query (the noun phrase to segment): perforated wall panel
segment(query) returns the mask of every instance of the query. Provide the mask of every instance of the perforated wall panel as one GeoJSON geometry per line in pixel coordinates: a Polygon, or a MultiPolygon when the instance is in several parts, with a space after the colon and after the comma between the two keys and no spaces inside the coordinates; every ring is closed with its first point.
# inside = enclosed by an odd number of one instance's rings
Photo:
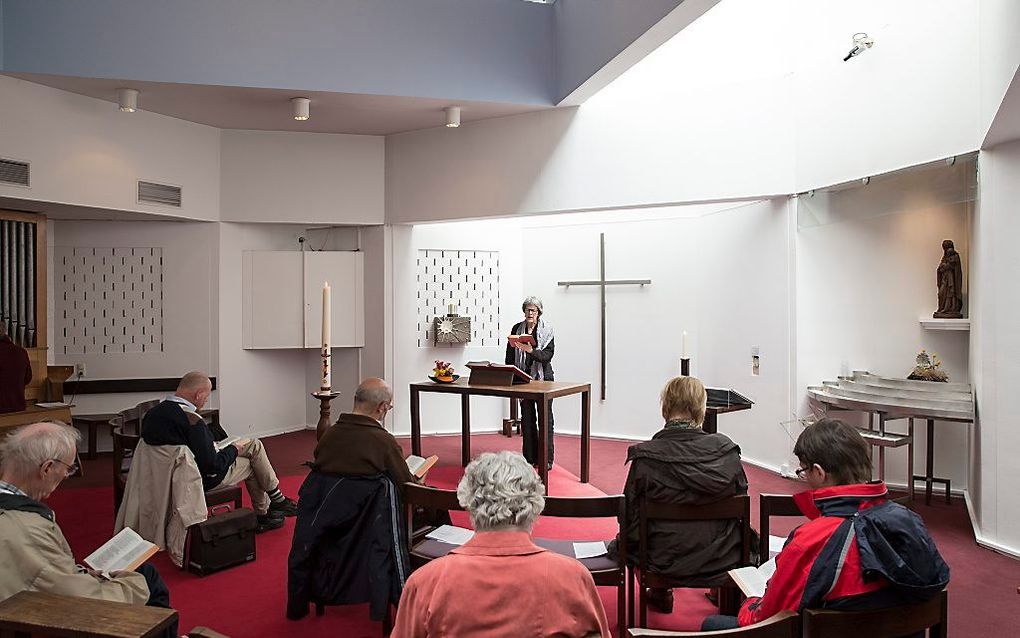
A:
{"type": "Polygon", "coordinates": [[[114,248],[56,247],[54,260],[55,306],[55,351],[65,354],[142,353],[163,351],[163,268],[161,248],[114,248]]]}
{"type": "MultiPolygon", "coordinates": [[[[418,347],[433,347],[432,322],[435,317],[447,315],[449,303],[456,303],[458,315],[470,317],[472,321],[472,345],[484,347],[497,346],[500,342],[499,309],[499,251],[447,250],[418,250],[417,264],[418,326],[418,347]]],[[[455,347],[462,344],[445,344],[445,347],[455,347]]]]}

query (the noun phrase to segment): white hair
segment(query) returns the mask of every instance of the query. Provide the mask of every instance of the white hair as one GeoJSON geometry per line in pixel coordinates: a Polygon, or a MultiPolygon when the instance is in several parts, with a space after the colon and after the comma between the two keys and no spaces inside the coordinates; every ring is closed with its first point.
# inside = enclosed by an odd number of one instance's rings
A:
{"type": "Polygon", "coordinates": [[[0,465],[12,475],[24,478],[30,477],[45,463],[50,460],[61,460],[61,457],[76,453],[80,433],[74,428],[59,422],[43,422],[19,427],[0,444],[0,465]]]}
{"type": "Polygon", "coordinates": [[[531,305],[537,308],[540,316],[543,312],[543,303],[540,297],[534,296],[533,295],[527,297],[522,303],[522,312],[526,310],[527,306],[531,305]]]}
{"type": "Polygon", "coordinates": [[[544,487],[538,475],[521,454],[506,451],[495,453],[483,453],[468,465],[457,489],[458,503],[466,509],[476,530],[483,531],[512,528],[529,530],[545,507],[544,487]]]}

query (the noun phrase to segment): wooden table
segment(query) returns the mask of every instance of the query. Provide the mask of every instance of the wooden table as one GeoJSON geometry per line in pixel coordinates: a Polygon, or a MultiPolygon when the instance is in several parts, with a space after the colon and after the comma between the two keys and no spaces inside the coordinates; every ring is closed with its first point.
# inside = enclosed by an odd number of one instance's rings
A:
{"type": "Polygon", "coordinates": [[[70,407],[49,408],[45,408],[34,405],[30,405],[23,411],[6,413],[0,414],[0,431],[22,425],[43,421],[51,421],[58,420],[71,425],[71,412],[70,407]]]}
{"type": "Polygon", "coordinates": [[[60,595],[39,592],[23,591],[0,603],[0,638],[51,638],[147,638],[160,635],[178,619],[176,610],[93,599],[60,595]]]}
{"type": "Polygon", "coordinates": [[[425,392],[461,395],[461,407],[462,465],[467,465],[470,460],[470,397],[474,395],[536,401],[538,414],[538,472],[548,492],[548,471],[547,467],[549,400],[575,394],[581,394],[581,482],[588,482],[590,473],[590,384],[552,381],[533,381],[525,384],[509,386],[496,386],[473,384],[462,378],[453,383],[420,382],[410,384],[412,453],[421,456],[420,393],[425,392]]]}
{"type": "MultiPolygon", "coordinates": [[[[83,427],[87,432],[87,458],[91,460],[96,458],[98,453],[97,448],[97,432],[99,427],[108,425],[111,419],[119,415],[117,413],[97,413],[95,414],[79,414],[73,415],[74,424],[83,427]]],[[[219,424],[219,412],[218,408],[200,410],[199,413],[202,417],[207,419],[213,424],[219,424]]]]}

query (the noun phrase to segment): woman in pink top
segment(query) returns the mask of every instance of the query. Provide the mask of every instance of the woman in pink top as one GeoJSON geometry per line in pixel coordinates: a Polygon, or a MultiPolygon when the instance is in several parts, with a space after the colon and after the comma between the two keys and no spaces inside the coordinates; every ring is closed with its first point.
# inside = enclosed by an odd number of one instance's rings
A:
{"type": "Polygon", "coordinates": [[[532,466],[519,454],[506,451],[482,454],[468,466],[457,490],[459,503],[468,511],[476,533],[466,544],[416,570],[407,581],[402,595],[392,636],[396,638],[413,637],[474,636],[496,637],[549,636],[567,637],[610,636],[606,615],[589,571],[576,560],[538,548],[531,540],[531,528],[544,507],[543,486],[532,466]]]}

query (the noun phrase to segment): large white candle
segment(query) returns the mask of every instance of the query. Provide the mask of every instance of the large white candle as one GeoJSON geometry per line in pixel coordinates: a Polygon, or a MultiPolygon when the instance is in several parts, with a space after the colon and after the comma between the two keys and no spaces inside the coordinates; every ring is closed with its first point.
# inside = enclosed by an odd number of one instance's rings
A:
{"type": "Polygon", "coordinates": [[[322,360],[322,377],[320,390],[327,391],[331,390],[331,352],[330,347],[331,325],[331,293],[329,284],[325,281],[322,292],[322,348],[321,352],[322,360]]]}
{"type": "Polygon", "coordinates": [[[682,351],[681,358],[688,358],[687,343],[687,332],[683,330],[682,335],[682,351]]]}

